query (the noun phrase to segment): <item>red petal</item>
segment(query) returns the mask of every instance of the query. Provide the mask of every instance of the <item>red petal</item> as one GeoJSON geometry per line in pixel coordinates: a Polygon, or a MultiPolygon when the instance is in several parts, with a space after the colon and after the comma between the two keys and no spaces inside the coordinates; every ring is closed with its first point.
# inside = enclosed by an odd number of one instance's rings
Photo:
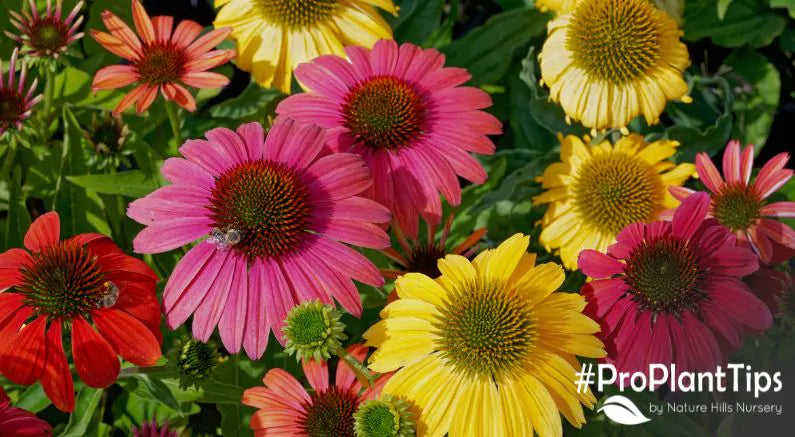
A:
{"type": "Polygon", "coordinates": [[[87,244],[87,249],[98,257],[97,261],[103,272],[110,272],[121,271],[139,274],[157,281],[157,276],[153,270],[141,260],[125,254],[109,237],[104,237],[96,239],[87,244]]]}
{"type": "Polygon", "coordinates": [[[582,272],[586,275],[593,278],[609,278],[613,276],[624,272],[625,265],[613,258],[600,252],[589,249],[581,252],[578,258],[578,265],[582,272]]]}
{"type": "Polygon", "coordinates": [[[110,309],[93,311],[92,315],[95,323],[100,332],[124,359],[139,366],[153,366],[162,354],[157,339],[143,323],[124,312],[110,309]]]}
{"type": "Polygon", "coordinates": [[[60,220],[57,212],[48,212],[37,218],[31,225],[24,238],[24,245],[31,251],[37,252],[48,246],[55,244],[59,241],[60,229],[60,220]]]}
{"type": "Polygon", "coordinates": [[[67,362],[62,342],[62,328],[61,321],[59,320],[52,323],[47,333],[46,339],[47,353],[47,361],[41,379],[42,386],[47,396],[59,410],[66,412],[73,412],[75,405],[75,401],[73,381],[68,362],[67,362]]]}
{"type": "Polygon", "coordinates": [[[44,367],[46,351],[44,337],[47,318],[41,315],[35,321],[21,329],[9,342],[9,347],[0,357],[0,369],[5,377],[17,384],[26,385],[32,384],[40,378],[44,367]]]}
{"type": "Polygon", "coordinates": [[[703,192],[696,192],[683,201],[674,213],[672,224],[672,235],[677,238],[690,239],[702,224],[708,212],[710,204],[710,199],[709,195],[703,192]]]}
{"type": "Polygon", "coordinates": [[[75,367],[80,378],[90,387],[101,388],[107,387],[115,381],[120,371],[119,361],[111,345],[89,325],[83,317],[78,315],[72,319],[72,350],[75,367]]]}
{"type": "Polygon", "coordinates": [[[26,263],[31,259],[29,254],[23,249],[14,248],[0,254],[0,291],[19,284],[23,278],[19,271],[19,267],[26,263]]]}

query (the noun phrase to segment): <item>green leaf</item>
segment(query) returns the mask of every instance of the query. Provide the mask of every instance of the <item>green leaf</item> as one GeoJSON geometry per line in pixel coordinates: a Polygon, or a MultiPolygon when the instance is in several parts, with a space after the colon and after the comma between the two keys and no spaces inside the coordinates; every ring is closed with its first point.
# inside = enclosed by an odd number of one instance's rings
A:
{"type": "Polygon", "coordinates": [[[64,138],[62,144],[62,152],[60,166],[55,183],[55,189],[53,199],[53,209],[59,212],[61,220],[62,235],[75,235],[86,232],[97,232],[109,235],[111,231],[104,214],[104,207],[96,192],[89,190],[82,190],[64,181],[66,175],[75,173],[79,174],[87,172],[85,154],[87,147],[78,122],[73,112],[66,105],[63,110],[64,130],[64,138]]]}
{"type": "Polygon", "coordinates": [[[172,391],[160,380],[145,374],[139,374],[135,376],[142,381],[144,387],[148,390],[152,397],[154,399],[164,404],[175,411],[180,411],[178,403],[172,391]]]}
{"type": "Polygon", "coordinates": [[[259,85],[252,81],[246,89],[239,96],[225,101],[210,108],[210,114],[214,117],[232,118],[237,120],[264,115],[282,94],[277,90],[259,87],[259,85]]]}
{"type": "Polygon", "coordinates": [[[726,59],[725,64],[731,66],[734,71],[726,76],[736,95],[732,109],[735,114],[735,121],[732,134],[732,138],[740,139],[743,144],[753,144],[758,148],[763,147],[769,134],[779,103],[781,88],[781,79],[777,68],[757,51],[746,48],[733,51],[730,56],[726,59]]]}
{"type": "Polygon", "coordinates": [[[734,0],[728,5],[725,15],[722,20],[718,14],[718,9],[714,1],[686,1],[684,32],[684,39],[691,41],[709,37],[715,44],[726,47],[739,47],[745,45],[760,47],[770,44],[777,36],[781,34],[786,25],[786,20],[767,7],[764,1],[758,0],[734,0]]]}
{"type": "Polygon", "coordinates": [[[770,6],[774,8],[787,8],[789,13],[790,17],[795,18],[795,0],[770,0],[770,6]]]}
{"type": "Polygon", "coordinates": [[[717,11],[718,17],[721,21],[725,18],[726,12],[728,8],[732,1],[733,0],[718,0],[717,7],[717,11]]]}
{"type": "Polygon", "coordinates": [[[51,402],[44,392],[41,384],[35,384],[28,387],[20,396],[14,406],[34,413],[38,413],[51,405],[51,402]]]}
{"type": "Polygon", "coordinates": [[[59,436],[62,437],[82,437],[87,435],[91,435],[88,428],[98,406],[103,394],[103,390],[85,387],[77,394],[75,409],[71,415],[66,426],[59,436]]]}
{"type": "Polygon", "coordinates": [[[482,26],[475,29],[462,38],[453,42],[444,51],[447,56],[446,65],[467,68],[472,75],[472,83],[476,85],[495,83],[506,73],[512,64],[514,52],[529,42],[533,37],[538,36],[546,31],[546,26],[549,16],[534,9],[521,9],[512,10],[493,16],[482,26]]]}
{"type": "Polygon", "coordinates": [[[445,2],[444,0],[402,0],[399,4],[400,9],[397,17],[386,17],[393,29],[395,40],[399,42],[412,42],[416,44],[420,44],[428,39],[435,30],[440,24],[443,9],[445,2]]]}
{"type": "Polygon", "coordinates": [[[11,182],[9,192],[9,205],[8,216],[4,223],[5,227],[3,233],[2,248],[7,249],[14,247],[21,247],[24,236],[31,223],[30,216],[27,210],[22,192],[22,169],[20,165],[16,165],[11,175],[11,182]]]}
{"type": "Polygon", "coordinates": [[[66,179],[75,185],[104,194],[116,194],[134,198],[139,198],[145,196],[160,187],[160,182],[155,178],[150,177],[140,170],[131,170],[114,174],[95,174],[67,176],[66,179]]]}

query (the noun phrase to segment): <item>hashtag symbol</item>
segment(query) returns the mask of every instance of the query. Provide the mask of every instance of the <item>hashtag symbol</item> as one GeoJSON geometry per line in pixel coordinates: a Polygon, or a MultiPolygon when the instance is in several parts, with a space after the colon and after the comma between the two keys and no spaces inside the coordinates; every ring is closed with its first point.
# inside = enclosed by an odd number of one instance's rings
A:
{"type": "Polygon", "coordinates": [[[593,365],[589,363],[583,363],[581,371],[575,374],[576,378],[575,383],[577,387],[577,393],[583,393],[587,392],[590,385],[594,382],[595,374],[593,370],[593,365]]]}

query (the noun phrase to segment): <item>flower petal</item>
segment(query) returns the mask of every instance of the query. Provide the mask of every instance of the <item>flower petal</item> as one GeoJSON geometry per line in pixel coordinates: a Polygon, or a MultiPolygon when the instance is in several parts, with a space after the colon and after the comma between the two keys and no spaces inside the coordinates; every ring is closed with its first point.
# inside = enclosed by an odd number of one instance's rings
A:
{"type": "Polygon", "coordinates": [[[34,252],[38,252],[47,247],[58,243],[60,234],[60,220],[57,212],[49,212],[42,215],[33,221],[24,238],[24,243],[25,247],[34,252]]]}
{"type": "Polygon", "coordinates": [[[96,388],[105,388],[114,382],[118,376],[120,369],[119,361],[116,354],[110,344],[90,326],[82,316],[78,315],[72,319],[72,353],[76,371],[80,377],[88,386],[96,388]]]}

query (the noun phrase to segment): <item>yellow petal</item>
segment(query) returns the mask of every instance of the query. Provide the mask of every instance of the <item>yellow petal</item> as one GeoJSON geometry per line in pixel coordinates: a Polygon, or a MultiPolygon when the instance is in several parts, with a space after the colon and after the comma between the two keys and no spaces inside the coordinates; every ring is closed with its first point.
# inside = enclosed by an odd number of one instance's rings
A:
{"type": "Polygon", "coordinates": [[[516,267],[526,252],[529,245],[529,237],[522,234],[516,234],[503,242],[496,248],[492,250],[491,255],[482,265],[475,264],[476,269],[485,274],[487,278],[507,281],[512,275],[516,267]]]}
{"type": "Polygon", "coordinates": [[[534,303],[540,302],[560,287],[565,280],[565,274],[561,266],[555,263],[545,263],[534,267],[527,272],[517,283],[516,288],[530,297],[534,303]]]}
{"type": "Polygon", "coordinates": [[[464,284],[470,283],[476,279],[477,275],[475,268],[469,260],[463,256],[450,254],[438,261],[437,265],[442,275],[437,279],[442,285],[442,287],[448,290],[453,290],[458,288],[464,284]]]}
{"type": "Polygon", "coordinates": [[[397,294],[400,298],[413,299],[418,299],[429,303],[437,307],[443,304],[447,292],[439,284],[429,277],[419,273],[407,273],[400,277],[395,282],[397,294]]]}

